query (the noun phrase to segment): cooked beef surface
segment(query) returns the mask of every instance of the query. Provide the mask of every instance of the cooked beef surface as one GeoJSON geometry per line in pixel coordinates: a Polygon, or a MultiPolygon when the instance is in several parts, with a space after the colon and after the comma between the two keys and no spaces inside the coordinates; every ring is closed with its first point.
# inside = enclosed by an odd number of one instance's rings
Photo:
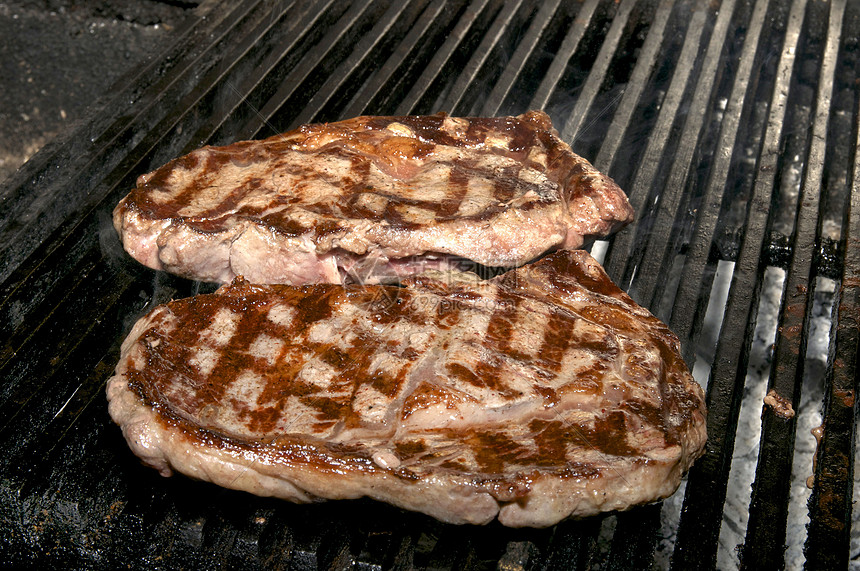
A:
{"type": "Polygon", "coordinates": [[[671,495],[688,467],[702,452],[706,437],[703,395],[679,355],[677,339],[668,328],[616,287],[587,252],[564,250],[485,282],[460,272],[431,272],[407,279],[404,287],[317,284],[308,286],[252,285],[240,279],[212,294],[174,301],[153,310],[136,324],[123,345],[121,359],[107,387],[110,410],[134,453],[165,476],[177,471],[227,487],[299,502],[367,496],[455,523],[486,523],[497,517],[506,526],[549,526],[567,517],[625,508],[671,495]]]}
{"type": "Polygon", "coordinates": [[[308,125],[282,135],[220,147],[203,147],[139,178],[137,186],[114,210],[114,224],[128,253],[145,265],[198,280],[227,283],[240,274],[254,283],[375,283],[423,271],[426,267],[457,268],[450,256],[488,266],[516,267],[557,248],[576,248],[592,237],[606,235],[632,219],[632,210],[625,195],[614,182],[576,154],[558,136],[545,112],[533,111],[517,117],[487,118],[457,118],[448,116],[360,117],[335,123],[308,125]]]}

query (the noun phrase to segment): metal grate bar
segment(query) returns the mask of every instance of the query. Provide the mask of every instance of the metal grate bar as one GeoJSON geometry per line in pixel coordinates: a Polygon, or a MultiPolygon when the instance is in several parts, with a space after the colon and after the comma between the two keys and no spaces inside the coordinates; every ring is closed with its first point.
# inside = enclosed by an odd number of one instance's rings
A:
{"type": "MultiPolygon", "coordinates": [[[[328,80],[322,85],[304,108],[293,121],[293,127],[311,122],[318,118],[323,109],[337,91],[346,83],[352,81],[352,74],[360,65],[368,65],[366,60],[374,55],[374,50],[382,41],[384,36],[390,33],[396,22],[407,10],[409,3],[405,2],[394,2],[378,20],[375,24],[356,44],[354,49],[329,76],[328,80]]],[[[420,4],[427,0],[419,0],[416,4],[420,4]]],[[[417,6],[411,6],[410,10],[415,10],[417,6]]]]}
{"type": "Polygon", "coordinates": [[[157,168],[180,154],[189,152],[204,142],[199,137],[207,122],[216,122],[235,107],[235,99],[238,94],[235,84],[240,83],[247,77],[254,77],[261,69],[261,61],[266,61],[271,50],[271,37],[284,34],[290,37],[297,23],[302,22],[301,16],[289,10],[280,14],[272,14],[259,24],[252,37],[253,41],[247,45],[239,44],[237,52],[222,61],[198,82],[198,88],[187,94],[177,105],[177,110],[163,118],[157,129],[161,133],[160,137],[148,136],[140,147],[144,149],[141,153],[151,153],[148,164],[141,165],[147,170],[157,168]]]}
{"type": "Polygon", "coordinates": [[[448,569],[459,568],[468,569],[469,544],[470,540],[465,534],[457,533],[452,528],[443,528],[430,536],[433,540],[433,546],[427,555],[426,561],[421,562],[429,569],[448,569]]]}
{"type": "MultiPolygon", "coordinates": [[[[648,227],[646,214],[649,208],[648,199],[657,179],[661,160],[678,112],[684,99],[684,95],[700,49],[700,41],[707,17],[707,7],[700,3],[698,8],[691,18],[682,49],[672,80],[660,108],[659,116],[650,137],[629,192],[629,199],[639,219],[614,236],[604,265],[608,273],[622,289],[629,290],[632,271],[625,271],[631,265],[638,242],[637,235],[641,228],[648,227]]],[[[725,36],[734,6],[734,0],[729,0],[721,8],[706,54],[711,59],[717,58],[722,45],[719,35],[725,36]]]]}
{"type": "Polygon", "coordinates": [[[489,0],[477,0],[463,14],[425,70],[408,93],[397,107],[395,114],[400,115],[414,113],[417,106],[422,98],[437,78],[458,47],[489,3],[489,0]]]}
{"type": "Polygon", "coordinates": [[[364,2],[356,2],[350,6],[324,36],[298,63],[280,83],[280,87],[250,119],[239,132],[239,138],[246,139],[260,137],[267,128],[274,134],[285,129],[293,121],[292,117],[280,119],[279,114],[286,114],[290,111],[283,109],[287,101],[294,95],[313,72],[323,65],[326,58],[334,58],[332,52],[338,43],[345,41],[351,29],[371,8],[371,4],[364,2]]]}
{"type": "Polygon", "coordinates": [[[504,554],[499,559],[499,563],[498,568],[506,571],[523,570],[535,565],[535,546],[530,542],[525,542],[509,542],[508,546],[504,554]]]}
{"type": "Polygon", "coordinates": [[[434,110],[450,111],[454,116],[464,114],[463,105],[463,99],[469,87],[473,85],[478,74],[492,51],[510,29],[510,25],[524,0],[507,0],[502,9],[496,16],[490,28],[483,34],[483,38],[450,90],[444,97],[436,100],[434,110]]]}
{"type": "Polygon", "coordinates": [[[576,140],[589,125],[583,126],[586,114],[591,107],[602,85],[611,62],[620,42],[636,0],[623,0],[602,43],[601,48],[592,66],[585,84],[578,95],[574,109],[560,130],[561,138],[574,146],[576,140]]]}
{"type": "MultiPolygon", "coordinates": [[[[117,96],[103,104],[95,121],[66,138],[50,144],[33,161],[6,183],[0,208],[0,248],[4,253],[0,266],[0,280],[4,285],[0,298],[5,298],[16,280],[8,280],[14,271],[62,221],[70,217],[92,199],[90,191],[93,176],[107,172],[121,160],[129,137],[129,101],[133,101],[132,112],[138,119],[145,113],[165,113],[178,97],[177,93],[191,88],[194,82],[180,81],[210,64],[214,56],[226,47],[216,41],[208,42],[206,50],[192,49],[201,39],[208,36],[221,37],[235,28],[242,29],[255,14],[256,3],[212,18],[206,25],[195,26],[191,32],[173,45],[172,56],[163,70],[154,63],[142,73],[147,79],[121,90],[117,96]],[[60,202],[48,200],[61,192],[65,199],[60,202]],[[160,82],[151,80],[160,73],[165,73],[160,82]],[[69,172],[75,173],[75,181],[69,182],[69,172]],[[62,167],[62,175],[57,171],[62,167]]],[[[148,125],[155,123],[150,114],[148,125]]]]}
{"type": "Polygon", "coordinates": [[[257,115],[257,107],[261,103],[260,92],[266,92],[264,82],[271,79],[282,61],[302,48],[302,43],[308,37],[305,31],[326,25],[321,21],[328,15],[335,0],[326,0],[318,4],[300,4],[285,10],[277,16],[273,14],[262,41],[264,51],[258,56],[246,55],[243,62],[237,62],[228,69],[221,78],[221,84],[199,97],[193,104],[199,107],[205,105],[201,100],[207,97],[218,100],[210,105],[210,116],[194,133],[180,152],[185,154],[204,144],[219,145],[234,142],[236,130],[251,116],[257,115]],[[284,38],[280,43],[277,38],[284,38]]]}
{"type": "MultiPolygon", "coordinates": [[[[814,254],[819,205],[826,151],[827,132],[833,83],[845,4],[844,0],[834,0],[831,7],[826,46],[821,66],[806,170],[803,181],[795,230],[796,239],[786,280],[786,287],[774,358],[774,373],[770,387],[797,408],[800,398],[800,385],[804,369],[803,358],[806,352],[809,312],[814,278],[812,264],[814,254]]],[[[742,560],[742,566],[753,569],[782,566],[788,508],[789,478],[795,438],[796,418],[787,419],[779,418],[770,407],[764,407],[760,450],[750,507],[750,514],[742,560]]]]}
{"type": "MultiPolygon", "coordinates": [[[[23,457],[40,458],[53,449],[66,431],[78,418],[77,414],[96,396],[101,396],[101,391],[116,362],[123,325],[122,315],[135,314],[140,308],[141,281],[152,281],[141,272],[137,277],[101,267],[76,285],[59,310],[52,312],[37,332],[40,344],[31,343],[0,372],[9,380],[13,390],[0,409],[4,419],[0,435],[6,453],[0,463],[20,461],[19,452],[35,445],[40,452],[23,457]],[[38,352],[42,346],[52,347],[52,358],[41,358],[38,352]],[[95,296],[104,303],[87,303],[95,296]]],[[[177,293],[176,289],[165,287],[167,296],[177,293]]]]}
{"type": "Polygon", "coordinates": [[[616,526],[606,569],[613,570],[640,569],[647,569],[652,567],[657,539],[656,531],[660,528],[660,520],[662,501],[624,513],[618,514],[616,526]]]}
{"type": "MultiPolygon", "coordinates": [[[[53,307],[61,303],[68,303],[67,293],[84,280],[93,280],[88,271],[100,260],[98,238],[100,231],[99,222],[91,217],[87,222],[69,230],[71,234],[66,236],[63,227],[55,232],[57,239],[46,242],[41,249],[47,249],[52,254],[38,253],[35,257],[37,269],[28,269],[25,273],[28,277],[15,288],[0,307],[0,311],[7,314],[14,314],[15,318],[7,321],[10,327],[22,326],[27,332],[25,336],[13,335],[3,349],[3,355],[17,354],[16,348],[33,336],[42,334],[40,327],[31,327],[34,320],[44,323],[38,316],[40,312],[51,312],[53,307]],[[74,282],[63,287],[45,288],[38,284],[50,280],[53,284],[69,275],[74,282]],[[40,298],[41,293],[34,296],[30,293],[44,291],[52,291],[52,298],[40,298]],[[64,244],[64,248],[57,247],[57,242],[64,244]],[[48,260],[53,263],[41,263],[48,260]],[[26,298],[26,304],[20,303],[26,298]]],[[[138,164],[127,160],[109,174],[105,181],[121,179],[138,164]]],[[[101,190],[106,187],[116,192],[118,186],[109,182],[99,187],[87,204],[88,208],[94,208],[97,202],[112,194],[101,190]]],[[[17,373],[9,375],[4,388],[7,393],[16,387],[15,378],[30,379],[17,373]]],[[[11,371],[22,370],[16,365],[30,353],[24,352],[18,355],[18,360],[10,363],[11,371]]],[[[70,319],[53,328],[61,332],[67,324],[76,323],[77,319],[70,319]]],[[[44,366],[47,360],[33,359],[38,367],[44,366]]],[[[155,140],[163,136],[163,130],[155,129],[155,140]]],[[[70,336],[65,341],[78,341],[80,337],[70,336]]],[[[32,370],[24,369],[30,377],[36,373],[32,370]]],[[[147,137],[140,146],[146,147],[147,137]]],[[[36,379],[42,379],[45,375],[36,375],[36,379]]],[[[179,105],[178,109],[185,110],[185,105],[179,105]]],[[[51,338],[51,334],[47,334],[44,341],[51,338]]],[[[38,350],[34,344],[29,350],[38,350]]],[[[31,386],[34,395],[37,387],[31,386]]],[[[237,42],[240,49],[244,42],[237,42]]],[[[75,315],[87,315],[87,311],[75,315]]],[[[252,37],[251,44],[257,41],[252,37]]],[[[12,402],[18,402],[17,396],[12,402]]]]}
{"type": "MultiPolygon", "coordinates": [[[[120,335],[120,328],[115,318],[113,303],[123,296],[128,296],[128,284],[123,278],[107,280],[100,289],[83,286],[69,302],[78,301],[77,312],[70,312],[71,302],[51,317],[44,326],[46,330],[38,332],[44,343],[49,343],[59,353],[51,358],[39,359],[38,350],[32,343],[12,359],[0,372],[10,385],[4,388],[4,398],[0,411],[3,420],[0,426],[0,441],[10,442],[9,435],[23,428],[28,434],[38,431],[51,423],[64,422],[69,411],[75,409],[71,399],[86,398],[98,389],[76,382],[79,377],[68,377],[65,373],[69,366],[79,366],[78,362],[91,359],[101,351],[94,351],[91,337],[97,334],[107,337],[120,335]],[[89,307],[86,302],[94,293],[101,294],[107,308],[100,305],[89,307]],[[40,418],[29,416],[25,427],[17,426],[21,417],[31,413],[31,409],[36,409],[40,418]],[[114,320],[113,325],[104,325],[102,321],[114,320]],[[70,359],[77,361],[70,365],[70,359]]],[[[11,447],[6,447],[7,457],[11,456],[11,447]]],[[[11,446],[20,446],[21,442],[11,446]]]]}
{"type": "Polygon", "coordinates": [[[373,520],[366,538],[355,559],[357,569],[368,570],[377,570],[390,569],[398,549],[405,539],[406,531],[403,527],[386,520],[373,520]]]}
{"type": "Polygon", "coordinates": [[[671,15],[676,0],[662,0],[657,10],[645,41],[638,56],[637,61],[612,122],[604,137],[600,150],[594,162],[595,167],[604,172],[609,172],[625,131],[629,125],[633,113],[657,61],[667,24],[671,15]]]}
{"type": "Polygon", "coordinates": [[[21,549],[23,543],[34,527],[39,528],[53,550],[54,560],[63,562],[64,566],[74,568],[87,567],[81,559],[81,553],[90,554],[97,549],[93,545],[93,537],[99,533],[98,521],[89,520],[88,506],[63,501],[63,493],[67,491],[87,497],[97,497],[103,490],[102,479],[111,469],[111,464],[103,462],[103,457],[97,458],[84,452],[86,446],[95,443],[94,433],[77,431],[69,440],[77,440],[81,447],[76,450],[65,450],[64,462],[71,464],[88,464],[87,478],[76,478],[80,472],[63,470],[53,474],[53,478],[38,477],[25,480],[17,478],[15,484],[5,477],[0,487],[3,494],[3,509],[13,509],[14,519],[3,517],[7,530],[12,531],[12,526],[16,526],[15,531],[4,537],[4,564],[8,566],[12,555],[17,552],[18,564],[11,567],[23,568],[46,567],[38,564],[38,553],[21,549]],[[62,516],[42,509],[31,500],[34,491],[40,505],[61,505],[66,509],[62,516]]]}
{"type": "Polygon", "coordinates": [[[3,413],[0,423],[0,434],[12,421],[18,410],[34,397],[38,399],[40,385],[61,365],[71,352],[81,343],[84,333],[93,327],[105,314],[105,307],[100,304],[95,305],[86,303],[92,293],[87,294],[86,290],[104,295],[108,305],[114,298],[114,290],[121,292],[128,284],[115,280],[97,267],[97,251],[94,255],[85,257],[73,282],[67,284],[71,290],[63,293],[64,304],[58,307],[41,308],[31,316],[38,324],[30,323],[30,329],[22,328],[14,330],[12,351],[0,369],[4,382],[2,386],[0,408],[3,413]],[[44,344],[48,344],[56,353],[44,358],[44,344]],[[34,343],[37,338],[40,342],[34,343]]]}
{"type": "Polygon", "coordinates": [[[600,0],[587,0],[581,7],[559,48],[555,53],[553,60],[544,78],[541,82],[529,105],[529,109],[546,109],[552,94],[561,80],[566,67],[579,45],[587,30],[600,0]]]}
{"type": "Polygon", "coordinates": [[[575,569],[580,570],[589,569],[591,558],[596,549],[597,535],[600,526],[594,522],[569,520],[558,524],[553,530],[547,546],[548,553],[545,559],[544,569],[555,571],[575,569]]]}
{"type": "Polygon", "coordinates": [[[396,72],[403,66],[417,46],[419,41],[427,35],[432,25],[440,15],[445,4],[441,2],[430,2],[426,7],[421,15],[382,67],[371,80],[365,83],[354,96],[343,112],[343,117],[352,117],[367,113],[378,113],[382,112],[368,107],[371,101],[378,97],[385,86],[389,83],[396,72]]]}
{"type": "MultiPolygon", "coordinates": [[[[701,292],[709,292],[714,273],[705,273],[723,196],[731,168],[732,152],[716,152],[713,157],[708,179],[700,203],[705,207],[697,209],[696,227],[687,254],[687,258],[676,295],[669,323],[671,330],[687,341],[685,359],[691,363],[697,340],[696,323],[700,325],[704,310],[700,311],[696,308],[701,292]]],[[[755,64],[761,64],[760,36],[768,11],[768,0],[759,0],[756,4],[751,18],[730,96],[720,126],[720,133],[716,145],[716,149],[733,149],[737,147],[738,132],[745,110],[749,114],[753,106],[756,79],[752,77],[755,64]]],[[[646,260],[642,266],[645,276],[656,270],[647,260],[658,261],[646,255],[646,260]]],[[[665,252],[669,245],[669,235],[661,234],[665,239],[656,250],[665,252]]],[[[642,299],[652,299],[655,293],[644,290],[640,285],[642,299]]]]}
{"type": "MultiPolygon", "coordinates": [[[[56,503],[44,496],[60,494],[64,479],[76,482],[75,486],[87,485],[87,481],[95,483],[111,468],[111,464],[101,462],[104,458],[99,454],[93,459],[98,464],[87,472],[87,478],[81,480],[79,472],[66,470],[57,464],[78,461],[87,455],[82,445],[70,455],[67,450],[68,444],[81,436],[90,440],[97,438],[97,432],[81,431],[79,426],[65,420],[52,424],[48,430],[40,428],[34,437],[29,426],[11,426],[2,439],[6,456],[3,460],[4,479],[0,486],[0,492],[6,502],[11,499],[24,505],[19,505],[18,520],[22,518],[21,510],[32,508],[34,503],[43,502],[49,505],[56,503]]],[[[96,365],[93,355],[82,349],[72,354],[83,359],[67,362],[61,373],[79,373],[96,365]]],[[[68,413],[75,418],[94,416],[91,409],[85,416],[88,405],[95,402],[101,406],[103,383],[101,378],[88,398],[81,399],[80,409],[68,413]]],[[[57,394],[48,392],[45,396],[46,406],[50,408],[56,407],[57,394]]],[[[35,404],[29,408],[40,414],[39,405],[35,404]]],[[[99,333],[108,333],[104,329],[99,333]]],[[[29,420],[36,416],[31,414],[29,420]]]]}
{"type": "MultiPolygon", "coordinates": [[[[805,552],[808,568],[833,569],[848,569],[851,522],[857,401],[860,355],[860,246],[860,140],[860,130],[854,145],[854,160],[850,198],[846,215],[844,261],[835,345],[835,357],[825,395],[823,433],[817,452],[814,486],[810,503],[809,524],[805,552]]],[[[854,122],[860,114],[859,108],[854,122]]]]}
{"type": "Polygon", "coordinates": [[[552,0],[541,4],[540,10],[526,31],[523,37],[487,99],[480,112],[480,116],[493,116],[497,115],[510,91],[523,70],[528,59],[534,51],[542,35],[546,30],[554,16],[560,4],[560,0],[552,0]]]}
{"type": "MultiPolygon", "coordinates": [[[[82,151],[86,156],[85,164],[67,166],[69,174],[62,189],[45,188],[38,191],[46,196],[63,196],[62,203],[77,201],[73,194],[82,188],[89,192],[76,205],[77,215],[67,217],[53,225],[47,223],[45,229],[54,231],[32,252],[28,252],[28,246],[19,244],[7,251],[9,257],[30,255],[2,285],[0,311],[12,317],[7,323],[10,328],[16,327],[28,318],[29,312],[45,301],[48,292],[57,293],[45,286],[64,279],[68,269],[75,266],[93,244],[98,247],[99,224],[92,219],[81,223],[102,201],[117,201],[120,195],[112,196],[111,191],[118,180],[123,179],[137,164],[141,155],[128,155],[132,150],[140,148],[140,140],[158,141],[164,134],[151,126],[167,113],[177,113],[177,101],[190,89],[186,75],[195,73],[190,67],[184,67],[171,76],[167,85],[160,85],[167,91],[157,94],[148,93],[140,99],[143,108],[135,111],[135,117],[124,124],[121,132],[105,137],[110,142],[90,156],[89,151],[82,151]],[[67,238],[77,230],[77,236],[83,236],[83,242],[67,238]],[[80,233],[82,224],[87,225],[86,232],[80,233]],[[45,263],[48,258],[53,263],[45,263]]],[[[255,41],[253,37],[249,40],[246,35],[256,20],[250,17],[238,24],[232,32],[237,35],[233,44],[223,39],[226,32],[216,37],[215,47],[203,53],[215,52],[219,54],[224,45],[242,44],[255,41]]],[[[208,62],[200,66],[204,70],[211,68],[215,63],[208,62]]],[[[44,167],[50,171],[59,166],[50,164],[44,167]]],[[[33,223],[45,222],[40,216],[33,223]]]]}
{"type": "Polygon", "coordinates": [[[715,567],[717,546],[736,429],[754,322],[753,313],[761,285],[760,258],[765,239],[767,219],[775,184],[790,83],[807,0],[795,0],[792,5],[771,99],[767,128],[762,145],[753,192],[747,208],[746,229],[732,277],[733,281],[725,311],[724,322],[734,325],[721,331],[707,392],[708,418],[708,441],[705,454],[690,471],[672,560],[673,568],[685,569],[700,565],[715,567]]]}
{"type": "MultiPolygon", "coordinates": [[[[80,261],[76,273],[72,277],[73,283],[65,282],[64,293],[52,292],[43,294],[42,300],[49,299],[46,307],[44,302],[28,307],[18,301],[17,296],[10,296],[9,302],[0,305],[0,318],[7,336],[4,340],[0,349],[0,370],[6,367],[8,363],[25,345],[29,340],[35,337],[34,323],[40,324],[44,322],[59,302],[55,297],[65,297],[65,291],[72,289],[93,269],[100,259],[98,252],[88,252],[80,261]]],[[[1,395],[8,391],[11,382],[7,380],[0,391],[1,395]]],[[[21,294],[20,290],[14,293],[21,294]]]]}
{"type": "MultiPolygon", "coordinates": [[[[719,75],[714,69],[703,72],[704,81],[697,86],[703,89],[694,96],[693,105],[700,101],[701,107],[691,111],[685,126],[685,135],[679,148],[682,160],[674,162],[667,186],[667,190],[661,198],[660,207],[655,216],[654,231],[648,241],[631,295],[645,305],[652,307],[659,303],[658,292],[666,275],[661,269],[668,263],[673,238],[678,237],[678,232],[673,232],[684,198],[689,198],[684,191],[693,162],[695,141],[701,137],[707,101],[713,101],[714,79],[719,75]],[[684,150],[684,139],[690,142],[689,150],[684,150]]],[[[740,114],[743,108],[743,94],[749,79],[767,9],[767,0],[758,0],[755,4],[744,41],[740,67],[736,71],[734,89],[723,119],[730,121],[722,131],[726,138],[718,148],[731,148],[722,145],[734,141],[740,114]]],[[[685,306],[672,316],[697,313],[691,307],[685,306]]],[[[719,152],[713,160],[720,160],[722,169],[727,169],[729,157],[718,158],[719,152]]],[[[708,204],[708,210],[715,206],[714,215],[719,211],[719,197],[716,197],[716,204],[708,204]]],[[[687,282],[689,286],[700,287],[702,272],[697,281],[687,282]]],[[[718,168],[712,168],[713,173],[724,178],[726,173],[718,168]]],[[[722,192],[724,187],[715,182],[717,187],[711,186],[713,193],[722,192]]],[[[676,333],[684,336],[690,333],[688,329],[676,333]]],[[[710,289],[710,282],[703,285],[706,292],[710,289]]],[[[707,241],[700,245],[709,248],[711,242],[707,241]]],[[[711,60],[712,65],[716,65],[716,60],[711,60]]],[[[687,352],[692,349],[688,343],[687,352]]]]}

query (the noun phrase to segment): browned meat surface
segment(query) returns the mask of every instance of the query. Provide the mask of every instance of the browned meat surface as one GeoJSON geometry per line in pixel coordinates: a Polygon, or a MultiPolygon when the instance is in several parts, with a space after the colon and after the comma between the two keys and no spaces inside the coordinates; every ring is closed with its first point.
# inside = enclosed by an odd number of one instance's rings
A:
{"type": "Polygon", "coordinates": [[[510,526],[549,526],[564,518],[624,508],[671,495],[691,463],[701,454],[706,439],[703,394],[679,356],[677,337],[612,283],[600,267],[585,251],[560,251],[528,266],[483,282],[461,273],[432,273],[407,279],[406,286],[251,285],[241,280],[214,293],[176,301],[158,307],[138,322],[123,345],[121,359],[107,389],[111,413],[136,455],[165,475],[177,471],[224,486],[301,502],[368,496],[451,522],[485,523],[495,518],[510,526]]]}
{"type": "Polygon", "coordinates": [[[559,247],[576,248],[592,237],[606,235],[633,218],[624,192],[561,141],[544,112],[530,112],[518,117],[488,118],[456,118],[447,116],[361,117],[335,123],[311,125],[261,141],[241,142],[223,147],[204,147],[139,178],[137,186],[114,210],[114,224],[128,252],[145,265],[195,279],[227,283],[240,274],[254,283],[295,284],[353,281],[372,283],[423,271],[427,259],[432,267],[457,267],[457,257],[488,266],[516,267],[559,247]]]}

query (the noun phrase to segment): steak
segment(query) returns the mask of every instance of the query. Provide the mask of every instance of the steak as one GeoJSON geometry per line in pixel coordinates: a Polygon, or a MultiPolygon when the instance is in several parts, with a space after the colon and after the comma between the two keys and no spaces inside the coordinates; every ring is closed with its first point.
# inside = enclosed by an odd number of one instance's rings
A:
{"type": "Polygon", "coordinates": [[[443,270],[475,265],[517,267],[557,248],[577,248],[593,237],[606,235],[632,219],[633,213],[625,195],[614,182],[576,154],[558,136],[545,112],[533,111],[517,117],[489,118],[458,118],[447,116],[361,117],[334,123],[311,125],[263,140],[241,142],[221,147],[203,147],[139,178],[135,189],[114,209],[114,224],[128,253],[145,265],[197,280],[228,283],[239,274],[252,282],[293,284],[391,281],[432,268],[443,270]]]}
{"type": "Polygon", "coordinates": [[[121,360],[107,386],[110,415],[120,426],[134,454],[166,476],[176,471],[234,489],[300,502],[367,496],[454,523],[486,523],[497,517],[506,526],[548,526],[570,516],[579,517],[653,501],[673,493],[684,473],[702,452],[706,437],[703,393],[679,355],[679,342],[669,329],[620,290],[585,251],[561,251],[487,281],[461,272],[429,272],[406,279],[404,288],[388,285],[252,285],[240,279],[216,292],[163,304],[138,321],[123,344],[121,360]]]}

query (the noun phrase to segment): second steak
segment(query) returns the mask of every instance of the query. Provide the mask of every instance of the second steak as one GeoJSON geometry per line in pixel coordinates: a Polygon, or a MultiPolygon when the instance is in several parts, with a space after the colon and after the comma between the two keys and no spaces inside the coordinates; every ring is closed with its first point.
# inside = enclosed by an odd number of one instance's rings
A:
{"type": "Polygon", "coordinates": [[[114,224],[127,251],[142,264],[193,279],[225,283],[240,275],[254,283],[304,283],[388,282],[429,269],[453,269],[469,263],[514,268],[556,248],[577,248],[593,237],[606,235],[632,219],[633,213],[625,195],[614,182],[576,154],[558,136],[545,113],[535,111],[516,117],[486,118],[458,118],[446,116],[360,117],[335,123],[310,125],[265,140],[240,142],[224,147],[203,147],[139,178],[137,186],[114,210],[114,224]]]}

